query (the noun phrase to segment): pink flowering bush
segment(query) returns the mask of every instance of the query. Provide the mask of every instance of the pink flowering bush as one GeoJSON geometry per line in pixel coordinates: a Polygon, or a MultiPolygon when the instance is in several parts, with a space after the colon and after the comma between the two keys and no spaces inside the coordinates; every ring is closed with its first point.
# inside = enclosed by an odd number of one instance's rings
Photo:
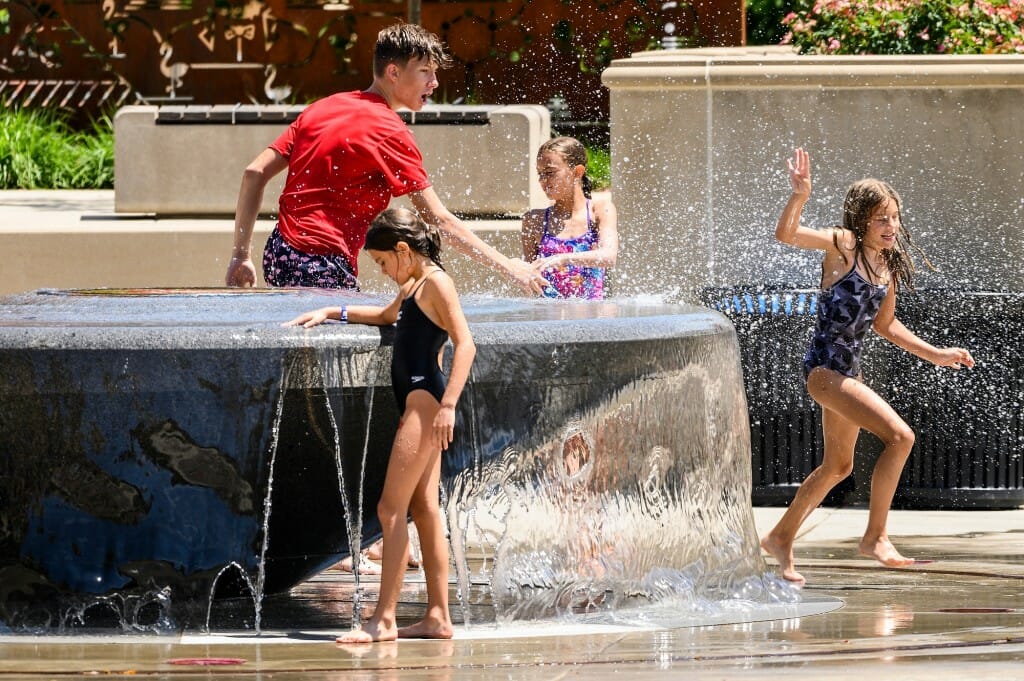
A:
{"type": "Polygon", "coordinates": [[[830,54],[935,54],[1024,53],[1024,0],[970,0],[960,3],[940,0],[812,0],[805,3],[804,8],[787,15],[782,22],[789,30],[781,43],[797,45],[801,53],[830,54]]]}

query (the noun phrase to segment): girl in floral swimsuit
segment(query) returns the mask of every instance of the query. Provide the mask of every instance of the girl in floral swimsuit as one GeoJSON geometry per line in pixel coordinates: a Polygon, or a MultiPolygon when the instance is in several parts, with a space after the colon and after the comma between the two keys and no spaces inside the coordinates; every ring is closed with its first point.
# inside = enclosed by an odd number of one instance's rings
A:
{"type": "Polygon", "coordinates": [[[885,445],[873,471],[867,528],[859,544],[859,552],[892,568],[912,565],[915,560],[903,557],[890,542],[886,529],[888,512],[903,468],[914,444],[914,433],[890,405],[860,380],[861,345],[869,327],[891,342],[934,365],[956,368],[975,365],[969,351],[957,347],[937,348],[917,337],[894,317],[896,293],[902,286],[912,290],[913,266],[909,256],[910,236],[902,224],[899,195],[886,183],[869,178],[852,184],[844,201],[842,227],[816,231],[799,225],[802,210],[811,192],[809,155],[799,148],[788,162],[792,194],[777,224],[776,239],[799,248],[823,250],[822,287],[815,330],[803,364],[809,393],[822,408],[822,425],[825,447],[822,464],[807,476],[783,517],[762,540],[760,545],[778,561],[783,578],[800,584],[805,580],[794,567],[793,544],[802,523],[835,485],[851,473],[856,440],[862,428],[874,433],[885,445]]]}
{"type": "Polygon", "coordinates": [[[605,268],[614,266],[618,250],[617,217],[615,207],[608,198],[592,198],[590,179],[587,175],[587,151],[579,141],[570,137],[557,137],[540,146],[537,158],[537,169],[542,189],[554,205],[542,210],[531,210],[523,216],[522,241],[524,259],[546,278],[550,284],[544,294],[550,297],[602,299],[605,292],[605,268]]]}

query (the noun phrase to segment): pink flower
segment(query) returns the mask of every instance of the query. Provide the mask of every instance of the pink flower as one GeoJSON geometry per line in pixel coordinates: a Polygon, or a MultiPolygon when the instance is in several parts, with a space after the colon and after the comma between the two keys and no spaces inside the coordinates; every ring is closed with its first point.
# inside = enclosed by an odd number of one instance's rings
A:
{"type": "Polygon", "coordinates": [[[835,52],[839,50],[841,46],[841,44],[839,40],[833,37],[828,44],[828,52],[835,52]]]}

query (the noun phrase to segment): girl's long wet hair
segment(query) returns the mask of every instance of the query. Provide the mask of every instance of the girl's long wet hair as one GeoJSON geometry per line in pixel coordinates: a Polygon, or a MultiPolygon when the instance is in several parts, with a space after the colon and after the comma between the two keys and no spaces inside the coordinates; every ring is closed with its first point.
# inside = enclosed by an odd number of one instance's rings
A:
{"type": "MultiPolygon", "coordinates": [[[[882,250],[881,254],[897,288],[904,287],[912,291],[915,269],[910,254],[911,249],[916,251],[930,269],[935,269],[922,250],[913,243],[910,234],[903,224],[901,199],[896,191],[886,182],[871,178],[856,181],[849,187],[843,205],[843,228],[852,231],[855,237],[854,257],[856,262],[858,258],[863,262],[872,276],[877,278],[877,274],[863,254],[863,240],[869,226],[872,212],[880,205],[890,200],[895,204],[899,221],[894,248],[882,250]]],[[[833,239],[845,262],[846,258],[838,244],[838,236],[833,239]]]]}
{"type": "Polygon", "coordinates": [[[581,180],[581,185],[583,193],[586,198],[592,198],[592,182],[586,172],[588,165],[588,158],[586,148],[580,141],[572,137],[561,136],[553,138],[543,143],[538,150],[538,158],[545,152],[558,153],[571,168],[581,164],[585,170],[581,180]]]}
{"type": "Polygon", "coordinates": [[[393,251],[399,242],[405,242],[411,250],[426,257],[443,270],[440,256],[441,250],[441,239],[439,230],[423,221],[417,213],[405,208],[388,208],[380,213],[371,223],[366,236],[365,248],[378,251],[393,251]]]}

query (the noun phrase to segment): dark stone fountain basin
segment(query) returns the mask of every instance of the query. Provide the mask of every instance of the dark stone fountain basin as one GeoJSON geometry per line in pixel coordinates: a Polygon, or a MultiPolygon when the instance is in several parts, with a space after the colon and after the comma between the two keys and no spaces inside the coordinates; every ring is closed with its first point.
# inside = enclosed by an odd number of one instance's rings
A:
{"type": "MultiPolygon", "coordinates": [[[[14,626],[40,603],[115,594],[166,594],[179,602],[238,592],[244,584],[259,596],[284,590],[315,574],[379,533],[374,512],[398,415],[389,382],[391,328],[333,324],[306,330],[279,326],[302,311],[323,305],[370,301],[362,296],[308,290],[182,290],[43,291],[0,298],[0,615],[14,626]]],[[[603,591],[649,589],[652,575],[698,567],[707,588],[732,594],[763,573],[749,507],[749,436],[735,333],[723,315],[704,308],[629,301],[588,303],[469,298],[464,304],[479,352],[458,412],[457,441],[444,459],[443,483],[457,564],[468,541],[490,543],[496,606],[513,615],[538,610],[521,606],[535,591],[581,580],[603,591]],[[603,518],[603,525],[579,524],[580,514],[603,518]]]]}

